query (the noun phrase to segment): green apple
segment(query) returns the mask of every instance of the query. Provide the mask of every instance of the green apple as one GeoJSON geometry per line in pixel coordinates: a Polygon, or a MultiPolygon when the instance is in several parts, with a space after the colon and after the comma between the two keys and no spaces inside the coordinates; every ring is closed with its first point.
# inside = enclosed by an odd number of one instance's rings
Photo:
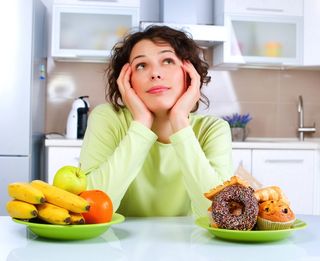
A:
{"type": "Polygon", "coordinates": [[[60,188],[75,194],[77,195],[86,190],[87,186],[87,182],[85,173],[79,168],[74,166],[64,166],[58,170],[55,175],[53,181],[53,185],[60,188]]]}

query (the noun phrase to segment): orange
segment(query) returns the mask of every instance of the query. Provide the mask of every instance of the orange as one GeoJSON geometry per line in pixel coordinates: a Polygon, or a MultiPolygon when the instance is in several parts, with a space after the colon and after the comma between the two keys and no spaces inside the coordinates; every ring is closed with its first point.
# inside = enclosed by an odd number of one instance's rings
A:
{"type": "Polygon", "coordinates": [[[83,191],[80,195],[80,196],[88,201],[90,205],[90,209],[89,212],[83,213],[82,214],[85,220],[86,224],[106,223],[111,221],[113,213],[113,205],[111,200],[109,196],[104,192],[100,190],[86,190],[88,191],[83,191]]]}

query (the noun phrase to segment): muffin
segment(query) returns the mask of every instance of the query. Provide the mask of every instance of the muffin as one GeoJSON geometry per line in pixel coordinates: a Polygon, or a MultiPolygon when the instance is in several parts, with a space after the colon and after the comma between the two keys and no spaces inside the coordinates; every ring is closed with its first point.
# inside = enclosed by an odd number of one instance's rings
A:
{"type": "Polygon", "coordinates": [[[262,202],[259,206],[259,210],[257,222],[257,228],[260,230],[275,230],[286,229],[291,228],[295,220],[295,215],[290,208],[288,204],[280,200],[277,201],[273,200],[262,202]]]}

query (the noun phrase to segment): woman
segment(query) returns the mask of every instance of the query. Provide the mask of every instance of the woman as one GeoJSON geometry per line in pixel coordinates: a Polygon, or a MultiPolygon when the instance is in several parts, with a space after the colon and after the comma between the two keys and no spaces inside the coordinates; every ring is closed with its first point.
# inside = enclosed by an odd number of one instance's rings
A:
{"type": "Polygon", "coordinates": [[[89,189],[99,189],[104,191],[111,197],[116,211],[127,216],[173,216],[186,215],[192,212],[197,216],[206,215],[210,202],[203,196],[204,192],[230,178],[231,174],[231,139],[229,125],[224,121],[211,116],[192,115],[198,107],[200,101],[209,101],[201,93],[202,85],[210,80],[207,76],[208,65],[200,59],[200,50],[196,43],[184,33],[165,26],[152,26],[143,31],[128,35],[122,42],[115,46],[107,72],[108,84],[106,91],[108,100],[112,103],[97,106],[91,113],[82,148],[80,162],[87,175],[89,189]]]}

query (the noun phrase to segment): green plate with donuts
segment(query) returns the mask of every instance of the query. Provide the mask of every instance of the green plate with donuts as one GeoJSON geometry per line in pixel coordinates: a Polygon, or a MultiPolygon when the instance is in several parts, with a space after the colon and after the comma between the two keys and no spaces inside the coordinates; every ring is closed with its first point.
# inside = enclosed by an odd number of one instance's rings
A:
{"type": "Polygon", "coordinates": [[[298,230],[303,229],[307,227],[307,225],[304,221],[297,219],[296,220],[291,228],[287,229],[277,230],[252,230],[248,231],[238,230],[233,230],[214,228],[210,226],[209,217],[200,217],[194,222],[199,226],[208,230],[212,234],[218,238],[234,241],[249,242],[265,242],[276,241],[284,239],[291,235],[291,233],[298,230]]]}

